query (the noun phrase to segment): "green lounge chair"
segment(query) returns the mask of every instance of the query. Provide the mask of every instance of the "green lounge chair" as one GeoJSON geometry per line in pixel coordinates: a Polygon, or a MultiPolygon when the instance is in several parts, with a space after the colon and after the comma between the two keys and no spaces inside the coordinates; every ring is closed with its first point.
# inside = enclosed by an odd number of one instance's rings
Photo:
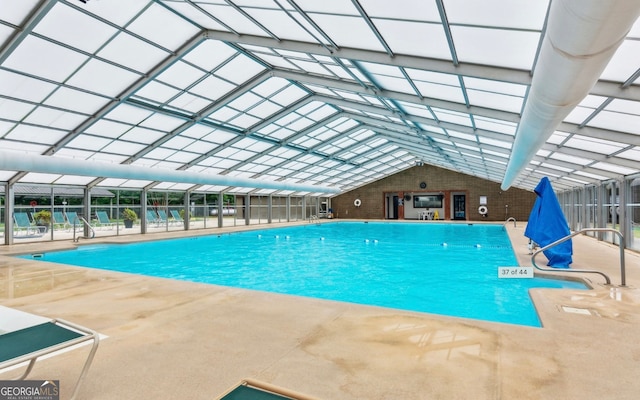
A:
{"type": "Polygon", "coordinates": [[[68,223],[73,227],[74,225],[76,226],[80,226],[81,224],[81,222],[77,214],[77,212],[67,212],[66,215],[68,223]]]}
{"type": "Polygon", "coordinates": [[[98,225],[101,227],[107,227],[111,228],[115,225],[114,224],[110,219],[107,214],[106,211],[96,211],[96,216],[98,220],[98,225]]]}
{"type": "Polygon", "coordinates": [[[64,212],[53,212],[52,217],[53,228],[66,228],[69,226],[67,221],[63,213],[64,212]]]}
{"type": "Polygon", "coordinates": [[[159,223],[164,224],[166,224],[168,221],[167,215],[165,211],[163,210],[158,210],[157,212],[159,223]]]}
{"type": "Polygon", "coordinates": [[[40,236],[44,234],[44,230],[37,226],[32,224],[30,219],[27,213],[21,212],[14,212],[14,231],[18,232],[22,230],[25,231],[26,236],[36,235],[40,235],[40,236]]]}
{"type": "Polygon", "coordinates": [[[154,223],[159,226],[161,221],[155,211],[151,210],[147,210],[146,212],[147,222],[146,220],[147,224],[149,224],[154,223]]]}
{"type": "Polygon", "coordinates": [[[180,213],[176,210],[170,210],[170,213],[175,223],[179,223],[183,224],[184,223],[184,219],[180,216],[180,213]]]}
{"type": "Polygon", "coordinates": [[[222,395],[221,397],[217,397],[216,400],[316,400],[318,399],[270,384],[254,380],[247,379],[242,381],[236,386],[222,395]]]}
{"type": "Polygon", "coordinates": [[[86,376],[95,354],[99,343],[99,336],[96,332],[81,326],[59,319],[50,319],[6,307],[0,305],[0,371],[28,362],[26,370],[17,380],[22,380],[26,378],[33,368],[38,358],[85,342],[92,341],[92,346],[71,396],[70,399],[75,399],[80,385],[86,376]]]}

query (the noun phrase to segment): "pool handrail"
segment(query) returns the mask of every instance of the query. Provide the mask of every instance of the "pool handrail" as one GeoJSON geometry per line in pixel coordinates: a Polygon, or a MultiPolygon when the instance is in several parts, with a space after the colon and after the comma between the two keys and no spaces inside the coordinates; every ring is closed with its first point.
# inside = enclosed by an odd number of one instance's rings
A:
{"type": "Polygon", "coordinates": [[[506,226],[508,222],[513,221],[514,225],[514,228],[517,227],[517,222],[515,218],[514,217],[511,217],[507,218],[503,224],[503,228],[504,227],[506,226]]]}
{"type": "Polygon", "coordinates": [[[611,285],[611,280],[608,275],[600,271],[594,270],[570,269],[562,269],[562,270],[551,268],[543,268],[537,265],[534,258],[540,253],[548,249],[564,242],[575,236],[588,232],[613,232],[619,236],[621,280],[621,286],[626,286],[626,279],[624,247],[624,237],[619,231],[611,228],[585,228],[574,232],[543,247],[534,252],[531,257],[532,264],[537,270],[548,272],[560,272],[583,273],[593,273],[598,274],[604,277],[607,285],[611,285]]]}
{"type": "Polygon", "coordinates": [[[72,226],[73,230],[73,242],[79,242],[80,238],[87,239],[91,239],[95,238],[95,231],[93,227],[91,225],[84,217],[78,216],[77,218],[80,223],[81,221],[81,227],[82,225],[86,226],[91,233],[90,236],[83,236],[85,235],[76,236],[76,222],[74,221],[72,226]]]}

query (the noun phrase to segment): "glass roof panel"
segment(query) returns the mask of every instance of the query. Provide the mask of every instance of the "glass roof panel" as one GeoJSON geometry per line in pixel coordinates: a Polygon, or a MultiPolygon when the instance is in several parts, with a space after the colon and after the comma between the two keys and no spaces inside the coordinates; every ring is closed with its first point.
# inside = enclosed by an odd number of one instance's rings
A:
{"type": "Polygon", "coordinates": [[[49,184],[54,182],[61,177],[59,176],[61,175],[49,174],[40,173],[28,172],[24,178],[25,182],[44,184],[49,184]]]}
{"type": "Polygon", "coordinates": [[[628,132],[640,135],[640,101],[615,100],[611,105],[600,112],[590,121],[588,125],[591,126],[623,132],[628,132]]]}
{"type": "Polygon", "coordinates": [[[184,56],[184,60],[192,64],[209,71],[213,70],[222,64],[227,60],[235,56],[238,53],[232,47],[222,42],[211,40],[206,40],[201,42],[184,56]]]}
{"type": "Polygon", "coordinates": [[[64,175],[55,181],[55,184],[66,185],[87,185],[97,178],[95,177],[84,176],[68,175],[64,175]]]}
{"type": "Polygon", "coordinates": [[[597,162],[592,165],[592,167],[606,171],[613,172],[617,174],[625,175],[629,175],[640,172],[640,171],[637,167],[636,169],[628,168],[604,162],[597,162]]]}
{"type": "Polygon", "coordinates": [[[281,11],[263,9],[257,8],[248,8],[247,12],[260,23],[279,38],[284,39],[307,41],[312,41],[315,39],[291,18],[281,11]]]}
{"type": "Polygon", "coordinates": [[[99,1],[93,2],[89,5],[85,6],[86,11],[97,15],[118,25],[123,25],[127,23],[148,4],[144,2],[132,2],[129,0],[111,0],[107,2],[99,1]]]}
{"type": "Polygon", "coordinates": [[[77,135],[68,145],[72,148],[90,150],[95,151],[99,150],[112,141],[107,139],[94,136],[86,135],[77,135]]]}
{"type": "Polygon", "coordinates": [[[33,142],[52,145],[61,139],[66,135],[66,131],[49,129],[48,128],[26,125],[20,125],[17,126],[3,138],[7,139],[11,139],[19,141],[33,142]]]}
{"type": "Polygon", "coordinates": [[[156,131],[151,129],[148,129],[138,126],[133,127],[123,135],[119,138],[122,140],[134,142],[139,143],[149,144],[153,143],[165,135],[163,132],[156,131]]]}
{"type": "Polygon", "coordinates": [[[205,29],[212,29],[216,30],[227,31],[226,27],[213,19],[213,16],[211,16],[197,8],[193,5],[201,2],[194,1],[196,2],[168,1],[164,1],[164,3],[186,18],[205,29]]]}
{"type": "Polygon", "coordinates": [[[24,119],[25,122],[30,123],[68,130],[72,130],[77,126],[87,119],[87,117],[83,115],[68,112],[64,112],[59,110],[46,107],[38,107],[30,113],[28,117],[24,119]]]}
{"type": "Polygon", "coordinates": [[[482,129],[490,131],[497,132],[509,135],[514,137],[517,128],[517,124],[505,121],[496,120],[477,116],[474,117],[475,124],[478,129],[482,129]]]}
{"type": "Polygon", "coordinates": [[[0,118],[5,118],[10,120],[19,121],[21,120],[36,107],[33,104],[5,99],[0,99],[0,118]]]}
{"type": "MultiPolygon", "coordinates": [[[[32,154],[42,154],[50,147],[43,144],[35,143],[28,143],[21,140],[17,141],[10,140],[6,140],[2,139],[0,142],[0,149],[12,151],[18,151],[23,153],[32,154]]],[[[14,173],[11,175],[15,175],[15,171],[14,173]]]]}
{"type": "Polygon", "coordinates": [[[110,100],[105,97],[93,95],[83,91],[61,87],[45,100],[44,104],[56,107],[67,109],[81,113],[92,114],[97,110],[106,105],[110,100]]]}
{"type": "Polygon", "coordinates": [[[197,27],[163,7],[155,3],[150,3],[151,5],[127,27],[132,32],[138,34],[154,43],[157,43],[167,49],[177,49],[186,41],[198,33],[197,27]],[[171,30],[166,28],[171,26],[171,30]]]}
{"type": "Polygon", "coordinates": [[[613,57],[603,72],[601,78],[607,80],[619,82],[624,82],[636,72],[638,65],[640,65],[640,42],[636,36],[635,40],[625,40],[616,51],[613,57]]]}
{"type": "Polygon", "coordinates": [[[432,108],[434,113],[439,120],[453,123],[465,126],[472,126],[471,121],[468,114],[464,114],[447,110],[436,108],[432,108]]]}
{"type": "Polygon", "coordinates": [[[3,11],[1,17],[0,15],[0,20],[3,20],[18,26],[26,19],[33,8],[38,4],[38,0],[26,0],[18,2],[17,3],[12,0],[0,0],[0,7],[3,11]]]}
{"type": "Polygon", "coordinates": [[[211,104],[210,100],[206,99],[187,93],[183,93],[174,100],[169,103],[169,106],[178,108],[187,112],[197,113],[202,110],[207,106],[211,104]]]}
{"type": "Polygon", "coordinates": [[[97,54],[98,56],[140,72],[145,72],[161,62],[165,58],[170,55],[161,49],[131,35],[126,33],[120,33],[107,43],[97,54]],[[131,57],[132,53],[137,56],[131,57]]]}
{"type": "Polygon", "coordinates": [[[415,19],[424,20],[434,22],[440,22],[439,13],[435,2],[427,2],[419,0],[397,0],[391,5],[387,0],[365,0],[360,2],[369,16],[373,18],[406,19],[410,20],[415,19]]]}
{"type": "MultiPolygon", "coordinates": [[[[355,16],[339,15],[318,14],[312,13],[310,15],[323,31],[329,35],[340,47],[346,47],[367,49],[371,50],[384,51],[384,48],[365,22],[360,18],[355,16]]],[[[324,5],[331,2],[322,2],[324,5]]]]}
{"type": "Polygon", "coordinates": [[[208,76],[203,80],[202,80],[195,85],[189,90],[193,93],[212,100],[217,100],[224,96],[227,93],[236,88],[236,86],[226,81],[221,79],[214,76],[208,76]]]}
{"type": "Polygon", "coordinates": [[[180,91],[170,86],[161,83],[157,81],[151,81],[143,87],[137,91],[134,97],[138,97],[153,101],[158,103],[163,104],[178,96],[180,93],[180,91]]]}
{"type": "Polygon", "coordinates": [[[112,142],[108,145],[103,148],[103,152],[119,154],[120,155],[126,155],[130,156],[137,153],[141,151],[145,148],[144,144],[138,143],[126,142],[118,140],[112,142]]]}
{"type": "Polygon", "coordinates": [[[531,2],[527,1],[495,0],[485,0],[481,2],[471,2],[464,0],[443,0],[449,21],[453,24],[498,26],[525,29],[540,30],[543,24],[549,1],[545,0],[531,2]]]}
{"type": "Polygon", "coordinates": [[[15,30],[9,27],[2,24],[0,24],[0,45],[4,44],[6,42],[15,34],[15,30]]]}
{"type": "Polygon", "coordinates": [[[89,53],[94,53],[111,37],[117,32],[117,29],[90,16],[62,3],[57,3],[35,27],[34,32],[89,53]]]}
{"type": "Polygon", "coordinates": [[[55,85],[50,83],[14,73],[9,71],[0,70],[0,93],[4,95],[16,98],[37,102],[44,100],[56,87],[55,85]]]}
{"type": "Polygon", "coordinates": [[[173,64],[159,75],[157,78],[158,80],[174,86],[178,88],[187,88],[196,82],[196,80],[200,79],[206,74],[201,70],[197,69],[197,68],[182,61],[180,61],[173,64]]]}
{"type": "Polygon", "coordinates": [[[165,131],[165,132],[173,130],[184,123],[184,120],[165,115],[158,113],[154,113],[156,114],[151,115],[139,124],[140,126],[160,130],[165,131]]]}
{"type": "Polygon", "coordinates": [[[120,94],[140,77],[139,75],[98,60],[92,59],[68,80],[68,83],[77,87],[108,96],[115,97],[120,94]],[[96,77],[102,77],[98,80],[96,77]]]}
{"type": "Polygon", "coordinates": [[[87,60],[87,56],[55,44],[33,36],[29,36],[23,40],[18,48],[11,53],[7,59],[2,65],[7,68],[18,70],[33,75],[38,76],[58,82],[63,82],[77,69],[87,60]],[[37,55],[36,60],[34,60],[34,55],[37,55]]]}
{"type": "Polygon", "coordinates": [[[477,64],[490,64],[494,65],[529,70],[532,65],[540,37],[539,33],[498,29],[490,29],[462,26],[452,26],[451,30],[457,53],[460,61],[477,64]]]}
{"type": "Polygon", "coordinates": [[[135,125],[140,123],[150,116],[154,112],[122,103],[119,105],[106,115],[106,118],[117,121],[128,123],[135,125]]]}
{"type": "Polygon", "coordinates": [[[413,54],[427,57],[443,59],[449,59],[451,55],[444,29],[441,24],[424,23],[413,21],[405,21],[401,22],[396,20],[378,19],[373,19],[374,23],[393,52],[400,54],[413,54]],[[406,32],[412,32],[408,36],[406,32]]]}
{"type": "Polygon", "coordinates": [[[251,22],[251,20],[231,7],[227,4],[209,4],[213,2],[206,2],[202,1],[197,4],[212,16],[213,16],[224,24],[239,32],[256,35],[264,36],[267,34],[261,28],[251,22]]]}
{"type": "Polygon", "coordinates": [[[257,63],[242,54],[239,55],[223,65],[215,71],[216,75],[221,77],[224,79],[237,84],[243,83],[259,73],[265,70],[265,67],[257,63]]]}
{"type": "Polygon", "coordinates": [[[640,147],[636,146],[636,147],[620,153],[616,156],[640,162],[640,147]]]}
{"type": "Polygon", "coordinates": [[[592,152],[609,155],[614,153],[620,150],[625,147],[623,144],[618,143],[601,139],[591,138],[579,135],[575,135],[565,142],[565,146],[592,151],[592,152]]]}
{"type": "Polygon", "coordinates": [[[517,113],[522,109],[523,102],[524,98],[520,97],[485,91],[469,90],[468,88],[467,93],[471,105],[479,106],[496,109],[501,109],[517,113]]]}

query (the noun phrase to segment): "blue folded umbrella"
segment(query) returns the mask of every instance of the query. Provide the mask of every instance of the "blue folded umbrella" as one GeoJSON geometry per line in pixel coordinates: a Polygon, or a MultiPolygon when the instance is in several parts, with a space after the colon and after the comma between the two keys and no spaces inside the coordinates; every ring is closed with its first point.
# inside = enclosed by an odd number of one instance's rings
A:
{"type": "MultiPolygon", "coordinates": [[[[529,238],[542,247],[552,243],[566,236],[570,235],[569,227],[560,205],[548,178],[544,176],[534,190],[537,196],[537,198],[532,209],[524,235],[529,238]]],[[[542,252],[548,258],[548,265],[557,268],[568,268],[572,261],[572,241],[568,240],[542,252]]]]}

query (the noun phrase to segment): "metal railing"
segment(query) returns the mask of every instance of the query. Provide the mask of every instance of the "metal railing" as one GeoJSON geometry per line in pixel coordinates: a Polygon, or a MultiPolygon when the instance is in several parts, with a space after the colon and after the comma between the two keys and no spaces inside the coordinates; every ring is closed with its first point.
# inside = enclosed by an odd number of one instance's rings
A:
{"type": "Polygon", "coordinates": [[[78,217],[78,218],[82,223],[83,225],[87,226],[91,233],[91,235],[89,236],[77,236],[76,238],[76,224],[74,220],[73,227],[73,242],[78,242],[81,238],[88,239],[93,239],[95,236],[95,231],[94,229],[87,220],[83,217],[78,217]]]}
{"type": "MultiPolygon", "coordinates": [[[[619,239],[620,258],[621,280],[621,286],[626,286],[625,256],[624,247],[624,236],[618,231],[611,228],[584,228],[564,237],[541,248],[534,252],[531,258],[532,265],[537,269],[541,271],[552,272],[559,272],[559,269],[547,268],[542,268],[535,263],[535,257],[540,253],[550,248],[569,240],[573,237],[588,232],[612,232],[618,235],[619,239]]],[[[594,273],[603,276],[607,285],[611,284],[611,280],[608,275],[600,271],[592,270],[570,269],[566,269],[561,272],[582,273],[594,273]]]]}
{"type": "Polygon", "coordinates": [[[514,229],[516,226],[516,219],[514,217],[510,217],[508,218],[507,218],[503,224],[503,228],[504,227],[506,226],[508,222],[513,221],[514,225],[514,229]]]}

